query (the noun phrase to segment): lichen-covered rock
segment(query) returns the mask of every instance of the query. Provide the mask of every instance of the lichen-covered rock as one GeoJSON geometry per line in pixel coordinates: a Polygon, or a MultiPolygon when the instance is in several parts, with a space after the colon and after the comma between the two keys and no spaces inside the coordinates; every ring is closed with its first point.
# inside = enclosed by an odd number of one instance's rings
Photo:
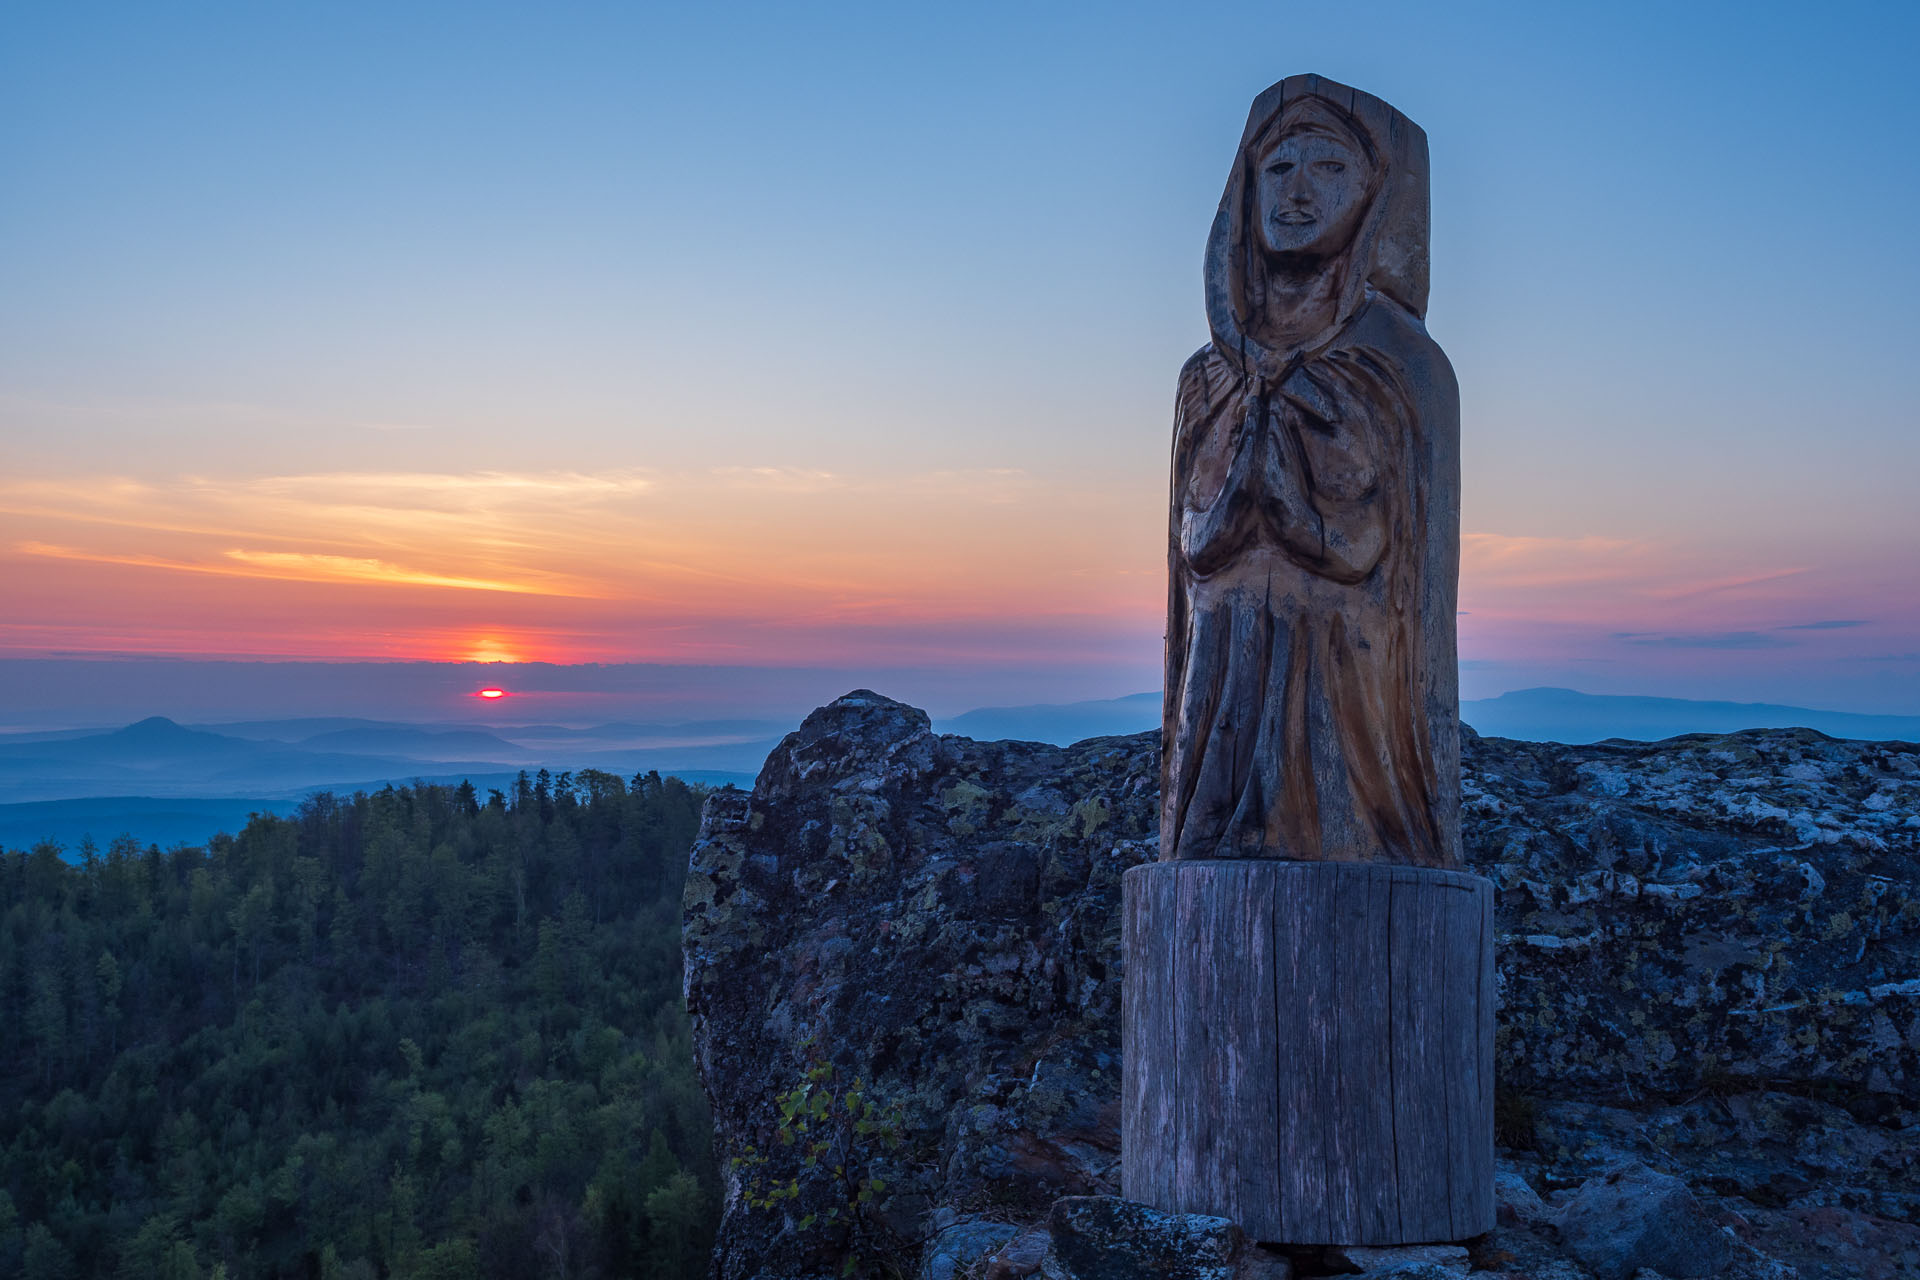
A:
{"type": "Polygon", "coordinates": [[[1050,1244],[1040,1271],[1045,1280],[1236,1280],[1248,1245],[1239,1227],[1227,1219],[1202,1215],[1165,1213],[1135,1202],[1109,1196],[1063,1198],[1053,1204],[1048,1221],[1050,1244]]]}
{"type": "Polygon", "coordinates": [[[1920,1136],[1910,1103],[1884,1120],[1864,1122],[1836,1103],[1778,1091],[1706,1093],[1671,1104],[1649,1099],[1638,1106],[1603,1106],[1572,1098],[1544,1098],[1536,1104],[1532,1149],[1509,1154],[1550,1188],[1565,1188],[1630,1158],[1684,1168],[1693,1184],[1765,1207],[1833,1206],[1920,1223],[1920,1136]]]}
{"type": "Polygon", "coordinates": [[[1501,1141],[1544,1189],[1564,1189],[1631,1158],[1683,1173],[1697,1191],[1736,1198],[1747,1221],[1807,1277],[1853,1275],[1769,1225],[1778,1210],[1823,1207],[1920,1224],[1920,745],[1832,741],[1808,730],[1765,730],[1647,744],[1608,743],[1574,747],[1466,737],[1462,757],[1467,852],[1497,887],[1501,1141]]]}
{"type": "Polygon", "coordinates": [[[817,711],[771,755],[752,793],[716,793],[691,858],[684,928],[687,997],[695,1028],[697,1064],[712,1101],[727,1196],[715,1260],[722,1280],[775,1271],[835,1270],[848,1255],[911,1271],[936,1206],[1033,1222],[1060,1196],[1113,1191],[1117,1181],[1119,888],[1123,871],[1150,855],[1157,816],[1157,754],[1151,737],[1097,740],[1066,748],[936,737],[922,711],[861,691],[817,711]],[[809,1088],[805,1114],[791,1114],[796,1093],[809,1088]]]}
{"type": "Polygon", "coordinates": [[[1618,1102],[1792,1083],[1832,1086],[1870,1110],[1890,1111],[1920,1096],[1920,745],[1835,742],[1809,730],[1767,730],[1645,744],[1608,743],[1576,747],[1464,737],[1463,822],[1469,857],[1498,886],[1501,1078],[1514,1089],[1618,1102]]]}
{"type": "MultiPolygon", "coordinates": [[[[850,1254],[865,1268],[915,1272],[937,1223],[963,1217],[1037,1226],[1054,1198],[1117,1192],[1119,885],[1124,869],[1155,854],[1157,735],[1092,740],[1069,748],[934,736],[923,712],[863,691],[817,711],[771,755],[752,793],[716,793],[691,859],[685,927],[687,995],[728,1187],[717,1257],[720,1278],[838,1272],[850,1254]]],[[[1766,730],[1648,744],[1549,745],[1464,737],[1465,840],[1470,861],[1498,887],[1502,1168],[1551,1201],[1626,1159],[1670,1170],[1751,1245],[1727,1274],[1764,1275],[1763,1252],[1797,1266],[1803,1280],[1920,1275],[1920,746],[1835,742],[1808,731],[1766,730]],[[1838,1244],[1822,1250],[1797,1243],[1810,1223],[1838,1244]]],[[[1510,1185],[1511,1219],[1475,1252],[1478,1273],[1578,1278],[1585,1272],[1510,1185]]]]}

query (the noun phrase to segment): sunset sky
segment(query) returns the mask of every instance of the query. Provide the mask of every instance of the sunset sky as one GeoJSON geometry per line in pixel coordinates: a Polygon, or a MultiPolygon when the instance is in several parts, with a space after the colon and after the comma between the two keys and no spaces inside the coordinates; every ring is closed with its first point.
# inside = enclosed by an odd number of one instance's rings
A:
{"type": "Polygon", "coordinates": [[[1233,5],[14,5],[0,30],[0,657],[90,654],[928,668],[1022,673],[1070,672],[1077,697],[1157,688],[1164,600],[1166,471],[1174,374],[1204,337],[1199,256],[1249,100],[1280,75],[1312,69],[1384,96],[1428,130],[1434,178],[1432,331],[1456,364],[1464,401],[1463,696],[1537,685],[1920,713],[1920,398],[1915,395],[1920,6],[1266,4],[1233,5]]]}

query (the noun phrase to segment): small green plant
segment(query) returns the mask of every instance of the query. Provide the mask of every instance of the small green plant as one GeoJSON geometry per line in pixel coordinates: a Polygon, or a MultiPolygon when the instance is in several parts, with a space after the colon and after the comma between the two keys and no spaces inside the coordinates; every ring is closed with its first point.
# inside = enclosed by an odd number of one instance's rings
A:
{"type": "Polygon", "coordinates": [[[782,1180],[773,1170],[774,1157],[750,1147],[733,1160],[747,1205],[760,1210],[776,1210],[783,1202],[798,1200],[805,1189],[814,1207],[794,1223],[799,1231],[827,1230],[840,1237],[846,1251],[840,1275],[847,1277],[872,1269],[876,1256],[890,1253],[891,1235],[874,1223],[868,1210],[882,1199],[889,1185],[877,1166],[903,1145],[904,1117],[899,1102],[881,1105],[868,1098],[868,1084],[858,1077],[845,1084],[837,1068],[815,1055],[798,1084],[774,1097],[778,1118],[774,1142],[786,1156],[778,1163],[798,1170],[782,1180]]]}
{"type": "Polygon", "coordinates": [[[1494,1120],[1496,1142],[1501,1146],[1518,1151],[1538,1150],[1538,1132],[1539,1107],[1534,1099],[1524,1094],[1503,1087],[1496,1090],[1494,1120]]]}

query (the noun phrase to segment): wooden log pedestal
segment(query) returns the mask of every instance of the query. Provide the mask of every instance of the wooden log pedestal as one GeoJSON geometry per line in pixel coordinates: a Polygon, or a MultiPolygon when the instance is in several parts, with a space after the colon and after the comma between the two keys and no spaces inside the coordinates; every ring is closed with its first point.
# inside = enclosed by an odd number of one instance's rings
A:
{"type": "Polygon", "coordinates": [[[1143,864],[1125,873],[1122,1162],[1124,1196],[1166,1211],[1214,1214],[1233,1219],[1254,1239],[1273,1243],[1387,1245],[1461,1240],[1493,1229],[1493,1047],[1492,884],[1476,874],[1367,863],[1186,859],[1143,864]]]}

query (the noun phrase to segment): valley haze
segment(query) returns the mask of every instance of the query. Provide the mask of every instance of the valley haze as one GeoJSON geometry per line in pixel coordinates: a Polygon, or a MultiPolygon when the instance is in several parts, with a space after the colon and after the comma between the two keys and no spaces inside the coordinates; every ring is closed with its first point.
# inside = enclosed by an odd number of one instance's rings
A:
{"type": "MultiPolygon", "coordinates": [[[[421,781],[511,791],[518,773],[601,771],[627,778],[653,771],[708,785],[749,786],[768,753],[808,710],[853,687],[909,687],[942,694],[948,706],[989,684],[942,673],[623,665],[262,663],[73,660],[0,663],[0,846],[22,849],[50,839],[73,855],[88,838],[100,845],[125,834],[143,844],[198,844],[217,831],[237,831],[254,812],[289,813],[316,791],[347,793],[421,781]],[[313,714],[326,708],[381,711],[379,715],[313,714]],[[490,687],[506,696],[479,698],[490,687]]],[[[1537,687],[1462,702],[1463,721],[1482,735],[1576,744],[1802,726],[1837,738],[1920,741],[1920,716],[1869,715],[1774,704],[1592,694],[1537,687]]],[[[1138,733],[1159,726],[1162,695],[1150,690],[1119,697],[964,707],[935,713],[935,730],[981,740],[1013,739],[1066,745],[1089,738],[1138,733]]],[[[1072,683],[1014,677],[1000,688],[1072,690],[1072,683]]]]}

